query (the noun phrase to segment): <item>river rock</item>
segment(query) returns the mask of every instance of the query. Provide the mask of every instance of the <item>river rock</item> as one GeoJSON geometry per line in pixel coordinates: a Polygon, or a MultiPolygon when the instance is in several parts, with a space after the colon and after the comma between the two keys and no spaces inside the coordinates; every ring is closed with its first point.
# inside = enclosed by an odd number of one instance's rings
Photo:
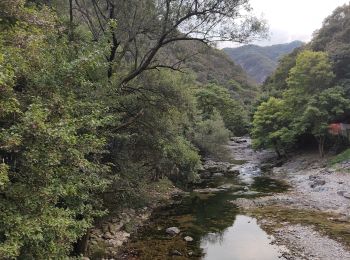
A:
{"type": "Polygon", "coordinates": [[[211,193],[220,192],[223,190],[219,188],[205,188],[203,189],[198,189],[194,190],[194,192],[201,193],[211,193]]]}
{"type": "Polygon", "coordinates": [[[248,209],[254,207],[255,207],[255,205],[254,201],[248,199],[242,198],[237,198],[237,199],[230,202],[244,209],[248,209]]]}
{"type": "Polygon", "coordinates": [[[272,170],[273,174],[282,174],[286,173],[286,171],[284,167],[274,167],[272,170]]]}
{"type": "Polygon", "coordinates": [[[214,172],[213,177],[218,178],[218,177],[222,177],[225,175],[223,173],[217,172],[219,173],[215,173],[214,172]]]}
{"type": "Polygon", "coordinates": [[[311,188],[314,188],[318,186],[322,186],[326,184],[326,181],[323,179],[315,179],[315,181],[314,179],[310,185],[311,188]]]}
{"type": "Polygon", "coordinates": [[[309,178],[310,181],[313,181],[317,179],[319,177],[316,175],[310,175],[309,178]]]}
{"type": "Polygon", "coordinates": [[[261,164],[260,168],[262,171],[266,171],[272,169],[274,167],[275,167],[277,166],[273,163],[265,163],[261,164]]]}
{"type": "Polygon", "coordinates": [[[325,187],[319,186],[314,188],[314,192],[323,192],[327,190],[325,187]]]}
{"type": "Polygon", "coordinates": [[[227,171],[230,164],[222,162],[217,162],[210,160],[209,160],[205,162],[204,166],[203,166],[205,171],[212,173],[220,172],[222,173],[227,171]]]}
{"type": "Polygon", "coordinates": [[[260,194],[260,192],[254,191],[238,191],[232,194],[235,195],[242,195],[249,196],[256,195],[260,194]]]}
{"type": "Polygon", "coordinates": [[[240,170],[241,166],[237,165],[235,166],[233,166],[228,169],[226,173],[228,175],[238,175],[240,174],[240,170]]]}
{"type": "Polygon", "coordinates": [[[180,251],[176,250],[172,250],[171,253],[171,255],[176,256],[182,256],[182,253],[180,251]]]}
{"type": "Polygon", "coordinates": [[[176,235],[180,233],[180,229],[176,227],[170,227],[166,229],[166,233],[170,235],[176,235]]]}
{"type": "Polygon", "coordinates": [[[242,143],[247,143],[247,139],[239,137],[231,137],[230,140],[234,142],[239,144],[242,143]]]}
{"type": "Polygon", "coordinates": [[[235,188],[239,188],[240,186],[229,183],[225,183],[227,184],[224,184],[218,187],[218,189],[226,190],[235,188]]]}
{"type": "Polygon", "coordinates": [[[339,191],[336,193],[340,196],[342,196],[347,192],[345,191],[341,190],[343,191],[339,191]]]}
{"type": "Polygon", "coordinates": [[[109,232],[107,232],[102,236],[106,239],[112,239],[114,236],[109,232]]]}
{"type": "Polygon", "coordinates": [[[187,237],[184,237],[184,240],[187,242],[192,242],[193,240],[193,238],[189,236],[185,236],[187,237]]]}
{"type": "Polygon", "coordinates": [[[208,171],[204,171],[200,173],[200,178],[205,179],[207,179],[211,177],[212,175],[213,174],[208,171]]]}
{"type": "Polygon", "coordinates": [[[344,197],[348,199],[350,199],[350,193],[344,193],[343,196],[344,197]]]}

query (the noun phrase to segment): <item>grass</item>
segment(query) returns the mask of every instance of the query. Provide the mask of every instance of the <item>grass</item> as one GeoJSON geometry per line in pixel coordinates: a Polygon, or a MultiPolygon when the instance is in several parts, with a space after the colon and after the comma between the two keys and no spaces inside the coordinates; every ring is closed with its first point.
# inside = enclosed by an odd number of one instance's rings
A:
{"type": "Polygon", "coordinates": [[[346,150],[336,156],[330,160],[330,164],[332,165],[336,165],[335,164],[350,160],[350,148],[346,150]]]}

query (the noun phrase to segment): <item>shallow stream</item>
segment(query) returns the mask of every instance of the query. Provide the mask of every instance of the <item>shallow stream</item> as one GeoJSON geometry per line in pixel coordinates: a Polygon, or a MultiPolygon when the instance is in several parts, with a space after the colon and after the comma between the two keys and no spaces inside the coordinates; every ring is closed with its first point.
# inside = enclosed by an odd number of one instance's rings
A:
{"type": "Polygon", "coordinates": [[[150,222],[132,238],[127,247],[127,259],[194,259],[217,260],[272,260],[283,259],[281,254],[283,250],[272,243],[273,239],[260,227],[255,219],[245,215],[231,202],[238,198],[246,198],[266,195],[285,191],[289,188],[285,183],[270,177],[266,174],[262,173],[257,165],[249,162],[241,166],[240,175],[233,177],[218,177],[206,180],[200,189],[194,190],[171,205],[159,209],[154,212],[150,222]],[[166,233],[166,229],[170,227],[178,227],[181,232],[177,235],[172,236],[166,233]],[[187,242],[183,239],[188,236],[194,240],[187,242]],[[218,188],[222,190],[212,190],[207,188],[218,188]]]}

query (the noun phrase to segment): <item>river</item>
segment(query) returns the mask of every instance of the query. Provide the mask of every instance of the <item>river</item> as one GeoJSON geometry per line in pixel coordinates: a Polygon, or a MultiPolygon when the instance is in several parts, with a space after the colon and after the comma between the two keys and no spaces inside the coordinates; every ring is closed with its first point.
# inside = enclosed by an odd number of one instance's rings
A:
{"type": "Polygon", "coordinates": [[[137,234],[133,236],[127,246],[127,253],[124,259],[144,259],[148,260],[165,259],[194,259],[217,260],[272,260],[283,259],[282,255],[284,248],[274,245],[272,236],[268,235],[259,225],[256,220],[243,213],[231,202],[238,198],[245,198],[268,195],[285,191],[289,188],[285,183],[269,176],[269,173],[260,170],[257,154],[250,149],[249,141],[239,144],[231,144],[232,156],[241,161],[244,159],[244,163],[239,168],[239,174],[231,177],[220,176],[209,178],[203,182],[200,188],[190,191],[187,195],[180,198],[172,204],[158,209],[154,212],[148,224],[143,227],[137,234]],[[181,233],[174,235],[168,235],[165,230],[170,227],[177,227],[181,233]],[[185,241],[185,237],[189,240],[193,239],[193,241],[185,241]]]}

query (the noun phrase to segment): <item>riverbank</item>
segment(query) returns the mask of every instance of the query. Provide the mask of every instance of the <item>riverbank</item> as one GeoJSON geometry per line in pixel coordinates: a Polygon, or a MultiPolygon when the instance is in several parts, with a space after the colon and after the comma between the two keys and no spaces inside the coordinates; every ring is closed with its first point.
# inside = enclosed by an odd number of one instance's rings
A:
{"type": "Polygon", "coordinates": [[[328,158],[320,159],[316,153],[304,153],[292,157],[280,167],[272,167],[270,176],[287,181],[292,188],[286,193],[252,199],[239,198],[233,204],[240,206],[244,211],[257,218],[261,226],[276,237],[274,243],[285,246],[290,250],[283,255],[288,259],[350,259],[350,177],[349,164],[344,163],[331,166],[328,158]]]}
{"type": "Polygon", "coordinates": [[[218,259],[247,259],[243,257],[249,255],[250,259],[324,259],[350,259],[350,223],[349,219],[350,201],[349,197],[350,177],[350,164],[345,163],[332,166],[328,163],[330,158],[320,159],[316,153],[307,153],[295,155],[286,161],[278,161],[272,151],[262,151],[258,152],[251,150],[250,138],[233,138],[227,146],[232,157],[230,162],[215,161],[208,159],[200,171],[201,181],[194,186],[191,192],[185,193],[177,189],[168,182],[153,190],[155,202],[149,207],[138,210],[127,210],[113,219],[109,219],[94,230],[90,246],[95,249],[89,252],[91,259],[218,259]],[[252,247],[259,248],[258,258],[254,251],[252,247]],[[166,231],[170,228],[177,231],[171,234],[166,231]],[[231,251],[234,245],[236,249],[233,256],[231,251]],[[253,242],[259,236],[259,243],[253,242]]]}
{"type": "Polygon", "coordinates": [[[121,248],[129,240],[131,235],[144,225],[150,218],[154,210],[170,203],[179,196],[181,196],[185,192],[174,186],[168,179],[163,179],[147,187],[148,201],[147,206],[135,208],[126,208],[116,214],[112,212],[102,220],[100,220],[90,232],[88,242],[86,255],[85,259],[117,259],[121,248]]]}
{"type": "Polygon", "coordinates": [[[175,202],[159,208],[154,211],[150,219],[125,243],[121,252],[117,259],[204,259],[208,260],[217,259],[243,259],[280,260],[287,248],[272,244],[272,238],[259,225],[255,219],[245,215],[229,201],[239,198],[253,198],[286,191],[289,186],[283,181],[263,175],[260,168],[265,160],[275,164],[280,162],[274,160],[275,154],[269,151],[255,152],[250,148],[250,138],[234,138],[229,143],[227,147],[230,152],[231,159],[227,161],[217,161],[207,158],[200,172],[200,182],[194,185],[192,190],[175,202]],[[167,230],[177,230],[170,234],[167,230]]]}

